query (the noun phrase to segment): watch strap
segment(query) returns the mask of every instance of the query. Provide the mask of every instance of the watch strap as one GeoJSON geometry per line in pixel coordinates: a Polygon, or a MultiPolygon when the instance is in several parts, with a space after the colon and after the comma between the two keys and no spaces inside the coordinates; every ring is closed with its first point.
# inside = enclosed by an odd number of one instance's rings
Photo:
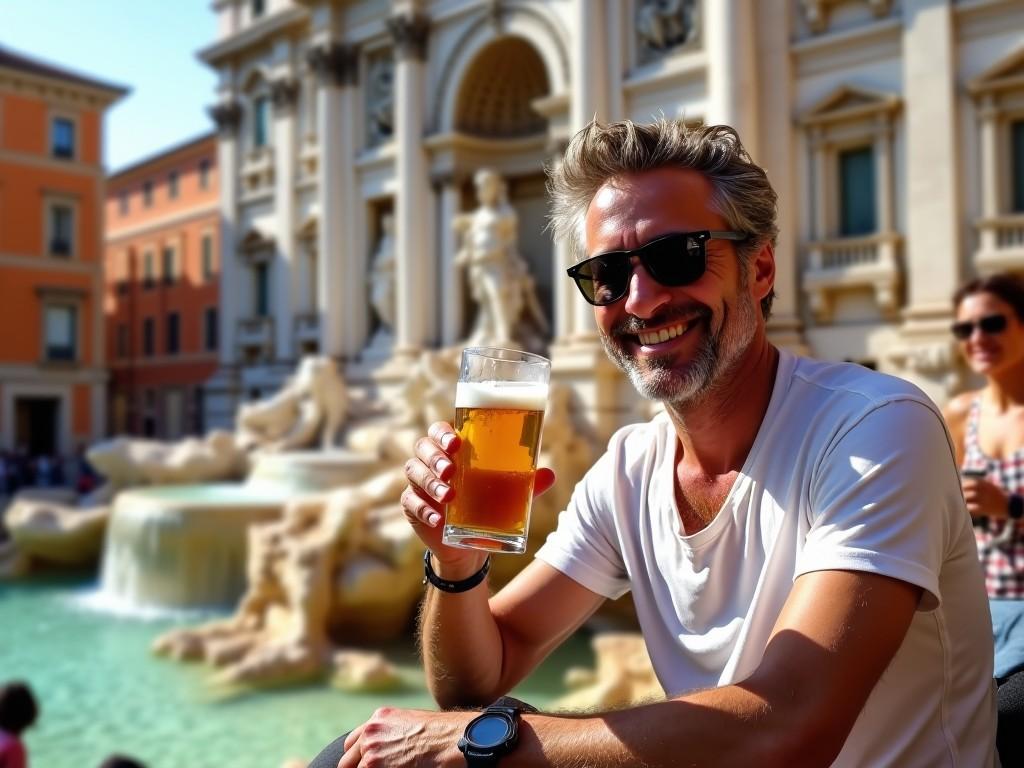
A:
{"type": "Polygon", "coordinates": [[[1008,500],[1008,515],[1011,520],[1018,520],[1024,517],[1024,495],[1019,494],[1011,494],[1008,500]]]}

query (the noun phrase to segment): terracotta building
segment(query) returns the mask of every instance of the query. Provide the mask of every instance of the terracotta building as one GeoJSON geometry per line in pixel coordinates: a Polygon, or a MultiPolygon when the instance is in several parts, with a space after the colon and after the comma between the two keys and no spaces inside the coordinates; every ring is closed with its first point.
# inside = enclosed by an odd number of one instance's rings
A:
{"type": "Polygon", "coordinates": [[[125,168],[107,179],[105,304],[111,431],[169,438],[202,431],[202,385],[217,367],[219,274],[219,190],[216,161],[217,141],[212,133],[195,138],[125,168]]]}
{"type": "Polygon", "coordinates": [[[103,113],[128,91],[0,47],[0,330],[0,450],[23,448],[33,455],[70,455],[82,444],[101,437],[105,428],[105,380],[102,323],[102,265],[104,173],[102,155],[103,113]]]}

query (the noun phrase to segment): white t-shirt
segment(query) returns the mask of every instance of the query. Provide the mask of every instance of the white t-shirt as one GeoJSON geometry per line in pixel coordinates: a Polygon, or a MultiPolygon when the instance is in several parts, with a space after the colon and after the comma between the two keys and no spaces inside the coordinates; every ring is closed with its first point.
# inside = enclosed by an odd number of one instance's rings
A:
{"type": "Polygon", "coordinates": [[[667,415],[617,431],[603,455],[576,488],[567,510],[536,556],[596,593],[613,599],[631,590],[642,630],[657,676],[668,695],[739,682],[754,672],[795,578],[807,572],[839,569],[878,573],[917,585],[925,591],[903,643],[872,692],[837,760],[835,766],[989,766],[994,764],[995,700],[992,678],[993,651],[990,618],[972,528],[959,485],[953,449],[939,412],[927,397],[909,383],[853,365],[816,362],[781,351],[776,381],[760,430],[722,509],[706,529],[684,536],[674,494],[676,436],[667,415]]]}

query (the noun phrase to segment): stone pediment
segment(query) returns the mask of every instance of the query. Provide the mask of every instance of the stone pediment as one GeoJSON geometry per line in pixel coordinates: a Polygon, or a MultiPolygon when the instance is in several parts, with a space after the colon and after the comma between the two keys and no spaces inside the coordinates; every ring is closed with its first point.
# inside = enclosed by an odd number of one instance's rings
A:
{"type": "Polygon", "coordinates": [[[800,116],[799,121],[803,124],[808,125],[847,120],[872,114],[895,111],[901,104],[901,98],[895,94],[876,91],[843,84],[800,116]]]}
{"type": "Polygon", "coordinates": [[[241,255],[246,258],[253,261],[260,261],[269,259],[274,252],[275,242],[273,238],[266,235],[257,228],[251,228],[238,243],[238,250],[241,255]]]}
{"type": "Polygon", "coordinates": [[[971,93],[977,94],[1009,88],[1024,88],[1024,46],[999,61],[979,76],[970,82],[969,89],[971,93]]]}

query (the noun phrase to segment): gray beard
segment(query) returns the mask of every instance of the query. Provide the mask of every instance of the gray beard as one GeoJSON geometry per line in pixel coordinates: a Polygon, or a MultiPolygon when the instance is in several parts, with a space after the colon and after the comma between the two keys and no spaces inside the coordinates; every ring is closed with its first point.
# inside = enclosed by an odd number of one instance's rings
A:
{"type": "Polygon", "coordinates": [[[751,343],[756,329],[756,320],[754,303],[741,285],[735,316],[731,317],[727,307],[723,311],[723,322],[718,334],[706,333],[693,359],[682,368],[672,368],[671,357],[648,358],[646,366],[639,366],[636,359],[626,353],[613,336],[601,335],[602,343],[607,355],[618,368],[626,374],[639,394],[646,399],[663,401],[679,413],[684,413],[698,406],[730,379],[729,375],[751,343]]]}

